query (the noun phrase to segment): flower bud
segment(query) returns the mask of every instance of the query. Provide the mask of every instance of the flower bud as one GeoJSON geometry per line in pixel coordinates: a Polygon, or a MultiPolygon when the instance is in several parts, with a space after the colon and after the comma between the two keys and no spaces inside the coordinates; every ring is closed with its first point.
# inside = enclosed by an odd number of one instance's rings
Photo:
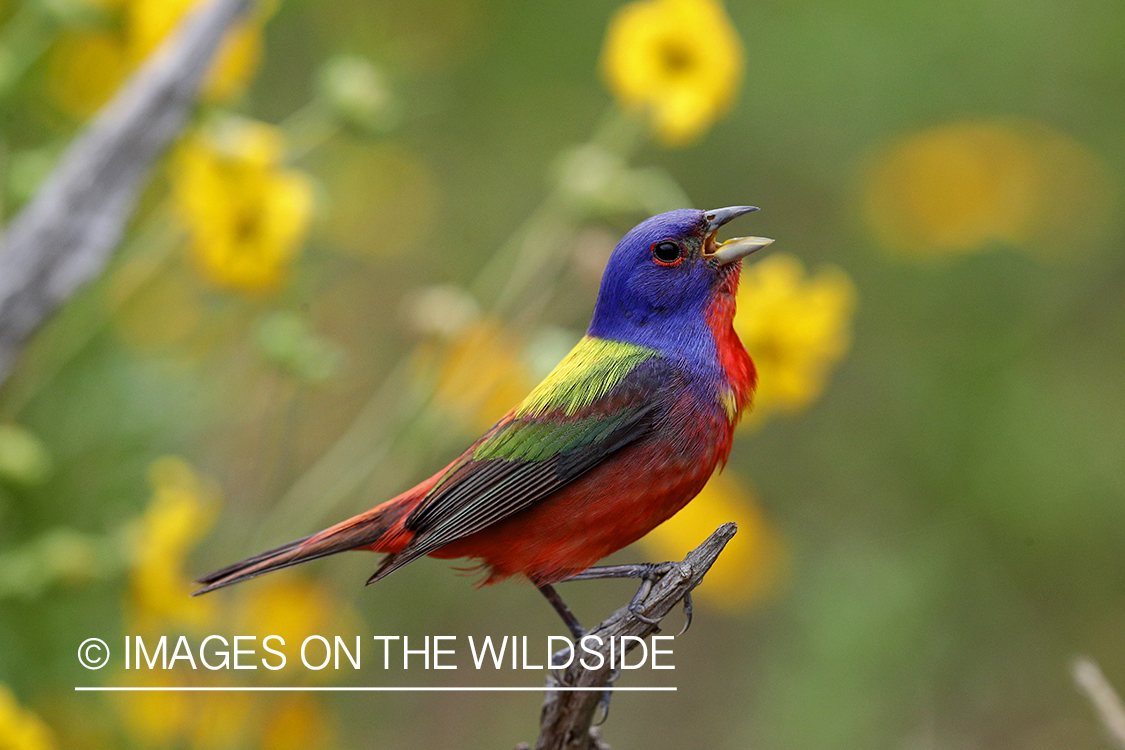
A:
{"type": "Polygon", "coordinates": [[[345,124],[376,133],[391,131],[398,123],[401,117],[401,108],[389,79],[383,71],[364,58],[353,56],[338,56],[328,61],[320,70],[318,85],[319,94],[334,116],[345,124]]]}

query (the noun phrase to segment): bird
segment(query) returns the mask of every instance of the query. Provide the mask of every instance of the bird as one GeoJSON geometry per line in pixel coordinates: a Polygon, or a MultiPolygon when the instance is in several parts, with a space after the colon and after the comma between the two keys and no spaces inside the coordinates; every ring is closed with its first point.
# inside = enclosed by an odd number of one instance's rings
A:
{"type": "MultiPolygon", "coordinates": [[[[733,327],[742,259],[774,241],[760,236],[717,241],[718,230],[736,217],[758,210],[755,206],[732,206],[713,210],[678,209],[648,218],[626,233],[609,256],[587,333],[533,391],[448,465],[414,487],[377,506],[322,531],[253,556],[198,578],[195,596],[288,567],[352,549],[386,553],[367,582],[371,584],[422,557],[475,559],[486,572],[483,585],[522,575],[546,596],[576,639],[586,632],[554,588],[561,581],[613,577],[641,578],[642,584],[629,608],[642,619],[636,605],[650,583],[669,569],[669,564],[594,566],[597,561],[631,544],[674,515],[700,492],[716,468],[727,463],[736,424],[750,405],[757,380],[755,367],[733,327]]],[[[685,609],[690,624],[690,599],[684,598],[685,609]]]]}

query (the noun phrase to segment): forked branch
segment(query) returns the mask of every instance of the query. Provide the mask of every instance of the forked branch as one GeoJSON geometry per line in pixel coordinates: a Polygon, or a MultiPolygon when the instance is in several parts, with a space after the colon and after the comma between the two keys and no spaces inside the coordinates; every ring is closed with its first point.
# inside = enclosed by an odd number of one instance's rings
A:
{"type": "MultiPolygon", "coordinates": [[[[560,691],[551,689],[560,686],[553,677],[548,677],[547,692],[542,710],[540,734],[534,750],[599,750],[604,747],[596,730],[590,728],[603,693],[599,690],[581,691],[560,691]]],[[[725,523],[657,582],[637,610],[645,619],[658,620],[664,617],[699,584],[737,530],[736,523],[725,523]]],[[[601,688],[606,686],[611,677],[610,643],[620,644],[622,636],[646,637],[658,631],[658,626],[645,621],[631,613],[627,605],[617,611],[588,634],[601,640],[589,642],[589,648],[600,651],[604,658],[600,669],[586,669],[576,658],[561,677],[561,684],[568,686],[601,688]]],[[[587,663],[597,662],[591,653],[587,663]]]]}

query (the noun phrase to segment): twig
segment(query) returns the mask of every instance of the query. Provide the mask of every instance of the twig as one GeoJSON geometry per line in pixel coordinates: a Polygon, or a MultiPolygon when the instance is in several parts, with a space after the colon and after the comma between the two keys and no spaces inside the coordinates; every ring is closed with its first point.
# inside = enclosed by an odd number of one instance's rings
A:
{"type": "Polygon", "coordinates": [[[1092,702],[1098,715],[1111,738],[1122,748],[1125,749],[1125,706],[1120,698],[1094,661],[1086,657],[1079,657],[1072,665],[1072,676],[1078,686],[1092,702]]]}
{"type": "Polygon", "coordinates": [[[0,384],[5,380],[26,338],[84,283],[99,275],[120,239],[151,163],[179,132],[225,31],[249,9],[251,0],[217,0],[187,16],[173,36],[157,50],[67,150],[31,202],[13,220],[0,243],[0,384]]]}
{"type": "MultiPolygon", "coordinates": [[[[599,733],[590,726],[602,694],[598,691],[551,691],[558,683],[549,676],[547,695],[542,709],[540,734],[534,750],[599,750],[605,746],[599,733]]],[[[726,523],[720,527],[704,542],[690,553],[656,584],[639,608],[640,614],[651,620],[663,618],[700,583],[727,543],[738,531],[735,523],[726,523]]],[[[609,653],[611,639],[620,645],[622,636],[646,637],[658,630],[657,625],[645,622],[632,614],[626,605],[588,634],[600,638],[603,660],[601,669],[586,670],[576,658],[563,675],[562,683],[569,686],[602,687],[607,685],[611,672],[609,653]]]]}

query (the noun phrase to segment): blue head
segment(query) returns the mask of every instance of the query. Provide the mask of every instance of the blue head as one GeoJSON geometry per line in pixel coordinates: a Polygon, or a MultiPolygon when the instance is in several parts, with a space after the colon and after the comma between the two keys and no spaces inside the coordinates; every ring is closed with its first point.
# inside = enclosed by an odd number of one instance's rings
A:
{"type": "MultiPolygon", "coordinates": [[[[713,350],[708,318],[716,302],[735,293],[743,257],[773,241],[758,237],[735,238],[719,244],[714,237],[720,227],[735,217],[758,209],[747,206],[736,206],[708,211],[682,209],[654,216],[633,228],[615,247],[604,273],[589,334],[598,337],[650,346],[671,355],[691,356],[709,346],[713,350]]],[[[733,315],[733,300],[729,300],[730,311],[733,315]]]]}

